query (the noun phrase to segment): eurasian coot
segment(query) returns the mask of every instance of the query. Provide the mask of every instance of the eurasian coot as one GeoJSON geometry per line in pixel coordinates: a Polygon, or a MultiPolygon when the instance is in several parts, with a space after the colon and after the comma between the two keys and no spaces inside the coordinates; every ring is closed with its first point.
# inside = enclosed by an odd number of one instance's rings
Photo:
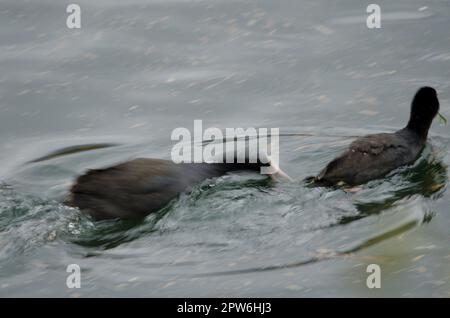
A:
{"type": "Polygon", "coordinates": [[[369,135],[359,138],[352,143],[346,151],[332,161],[323,169],[319,175],[313,178],[314,184],[321,186],[329,186],[344,183],[348,185],[358,185],[384,176],[391,171],[401,166],[412,164],[418,158],[426,143],[428,132],[433,120],[439,111],[439,103],[435,89],[428,87],[422,87],[417,92],[412,102],[410,118],[406,127],[394,133],[385,133],[369,135]]]}
{"type": "MultiPolygon", "coordinates": [[[[190,192],[193,186],[206,179],[220,176],[232,171],[247,170],[260,171],[261,166],[270,166],[258,160],[259,163],[182,163],[176,164],[169,160],[140,158],[103,169],[91,170],[78,178],[70,190],[71,194],[67,203],[72,206],[78,207],[84,212],[90,215],[95,219],[125,218],[142,217],[159,210],[181,193],[190,192]]],[[[283,177],[287,177],[280,169],[273,165],[275,173],[283,177]]]]}

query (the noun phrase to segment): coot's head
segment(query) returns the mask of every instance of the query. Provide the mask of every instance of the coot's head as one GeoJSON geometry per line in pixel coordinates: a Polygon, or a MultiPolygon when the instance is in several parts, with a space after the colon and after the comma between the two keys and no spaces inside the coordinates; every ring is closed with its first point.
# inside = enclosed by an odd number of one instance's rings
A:
{"type": "Polygon", "coordinates": [[[424,137],[426,137],[429,129],[433,120],[439,111],[439,103],[436,90],[430,87],[423,87],[418,90],[412,102],[410,119],[407,127],[424,137]]]}

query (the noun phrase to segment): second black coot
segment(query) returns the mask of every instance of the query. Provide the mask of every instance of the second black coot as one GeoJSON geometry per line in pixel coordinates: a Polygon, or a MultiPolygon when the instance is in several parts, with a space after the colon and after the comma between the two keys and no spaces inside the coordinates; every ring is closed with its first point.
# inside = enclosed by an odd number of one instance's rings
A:
{"type": "Polygon", "coordinates": [[[317,176],[313,178],[314,184],[326,186],[336,185],[342,183],[349,185],[358,185],[384,176],[396,168],[406,165],[414,163],[422,151],[426,143],[428,132],[433,120],[439,111],[439,103],[435,89],[428,87],[421,87],[414,97],[411,107],[410,119],[406,127],[394,133],[385,133],[369,135],[356,139],[345,152],[330,162],[317,176]]]}

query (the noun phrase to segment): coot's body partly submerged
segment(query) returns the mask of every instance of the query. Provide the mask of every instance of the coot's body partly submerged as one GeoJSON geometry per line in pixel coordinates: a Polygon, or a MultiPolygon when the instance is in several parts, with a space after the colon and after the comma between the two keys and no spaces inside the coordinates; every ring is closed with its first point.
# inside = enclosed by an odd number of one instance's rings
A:
{"type": "Polygon", "coordinates": [[[414,163],[422,151],[426,143],[429,129],[433,120],[439,111],[439,103],[436,91],[430,87],[422,87],[416,94],[412,102],[410,119],[406,127],[394,133],[386,133],[370,135],[359,138],[353,142],[345,152],[333,160],[323,169],[319,175],[313,178],[313,182],[317,185],[330,186],[344,183],[347,185],[358,185],[384,176],[396,168],[406,165],[414,163]]]}
{"type": "MultiPolygon", "coordinates": [[[[72,187],[68,204],[77,207],[97,220],[103,219],[143,217],[162,208],[181,193],[188,192],[196,185],[207,179],[221,176],[229,172],[243,170],[260,171],[261,166],[270,166],[262,162],[254,163],[186,163],[176,164],[169,160],[145,158],[140,158],[103,169],[90,170],[85,174],[77,178],[76,182],[72,187]]],[[[280,169],[274,165],[274,176],[288,177],[280,169]]]]}

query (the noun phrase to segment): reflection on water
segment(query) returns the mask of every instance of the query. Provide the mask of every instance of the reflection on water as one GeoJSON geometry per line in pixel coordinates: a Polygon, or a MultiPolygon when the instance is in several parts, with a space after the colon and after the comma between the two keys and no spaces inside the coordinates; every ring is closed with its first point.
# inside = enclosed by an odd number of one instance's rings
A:
{"type": "Polygon", "coordinates": [[[303,180],[319,171],[357,136],[400,128],[406,123],[411,98],[419,86],[432,85],[438,89],[443,114],[448,117],[450,83],[448,74],[450,11],[446,1],[433,1],[425,5],[420,0],[379,1],[384,17],[379,31],[365,28],[365,5],[357,1],[228,1],[77,1],[83,11],[82,30],[65,29],[65,4],[55,1],[3,0],[0,15],[0,205],[0,295],[17,296],[361,296],[450,296],[449,199],[447,188],[450,138],[447,127],[434,124],[427,148],[416,163],[354,189],[307,187],[303,180]],[[193,119],[202,119],[206,127],[280,127],[281,168],[294,178],[295,182],[275,182],[257,174],[243,172],[205,181],[188,194],[182,194],[160,212],[140,220],[113,220],[96,222],[63,203],[72,180],[86,169],[104,167],[138,157],[168,158],[173,144],[169,136],[176,127],[192,127],[193,119]],[[368,290],[365,284],[367,264],[380,264],[385,279],[380,290],[368,290]],[[66,289],[66,265],[76,263],[82,267],[82,289],[75,291],[66,289]]]}
{"type": "Polygon", "coordinates": [[[57,157],[66,155],[79,152],[86,151],[111,147],[115,146],[115,144],[87,144],[85,145],[78,145],[65,148],[55,151],[49,154],[39,158],[31,160],[29,163],[34,163],[51,159],[57,157]]]}

